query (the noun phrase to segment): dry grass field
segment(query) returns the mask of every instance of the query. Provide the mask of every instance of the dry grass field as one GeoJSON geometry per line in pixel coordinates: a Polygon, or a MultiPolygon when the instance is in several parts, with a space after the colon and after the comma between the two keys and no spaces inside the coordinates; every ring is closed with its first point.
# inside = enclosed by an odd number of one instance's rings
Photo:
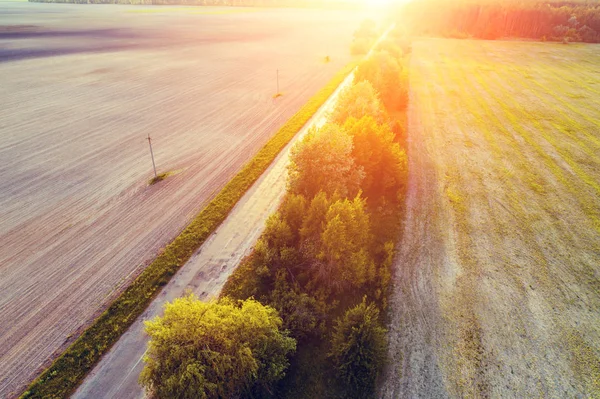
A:
{"type": "Polygon", "coordinates": [[[294,113],[350,59],[348,52],[352,34],[365,15],[351,12],[318,10],[103,6],[0,2],[0,313],[0,397],[9,397],[20,389],[97,314],[112,300],[269,138],[294,113]],[[165,181],[148,187],[152,172],[146,135],[152,135],[158,172],[177,171],[165,181]],[[283,96],[275,99],[277,67],[283,96]],[[327,54],[332,61],[322,62],[327,54]]]}
{"type": "Polygon", "coordinates": [[[411,98],[409,142],[410,182],[406,226],[396,266],[395,289],[392,300],[391,351],[392,361],[383,390],[384,397],[565,398],[600,396],[600,68],[600,46],[436,39],[426,39],[414,42],[411,69],[411,98]]]}

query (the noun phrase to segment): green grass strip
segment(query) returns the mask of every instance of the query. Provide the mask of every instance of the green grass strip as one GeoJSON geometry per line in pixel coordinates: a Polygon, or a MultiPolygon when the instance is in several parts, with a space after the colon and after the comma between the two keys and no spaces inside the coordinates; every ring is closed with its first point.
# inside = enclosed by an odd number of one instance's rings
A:
{"type": "Polygon", "coordinates": [[[31,384],[20,398],[64,398],[69,396],[102,357],[146,308],[169,280],[225,219],[237,202],[263,173],[281,151],[310,119],[355,67],[356,62],[351,62],[339,72],[293,116],[276,133],[242,169],[195,218],[157,257],[103,313],[31,384]]]}

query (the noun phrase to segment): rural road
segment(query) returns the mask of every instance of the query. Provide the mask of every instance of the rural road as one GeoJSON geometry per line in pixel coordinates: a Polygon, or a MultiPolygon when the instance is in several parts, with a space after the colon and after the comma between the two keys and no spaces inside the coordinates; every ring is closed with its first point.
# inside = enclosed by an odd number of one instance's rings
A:
{"type": "Polygon", "coordinates": [[[285,192],[290,149],[295,142],[306,134],[311,127],[319,127],[323,125],[341,90],[354,79],[351,73],[307,124],[283,150],[267,170],[236,205],[226,220],[169,282],[159,295],[91,372],[71,398],[108,398],[131,399],[144,397],[144,392],[137,380],[143,367],[142,359],[146,350],[148,337],[144,332],[144,321],[161,314],[165,303],[183,295],[187,292],[192,292],[203,299],[217,296],[228,277],[244,256],[249,253],[263,230],[265,221],[277,208],[285,192]]]}
{"type": "Polygon", "coordinates": [[[405,398],[433,398],[440,399],[448,397],[439,365],[440,360],[438,356],[440,313],[438,306],[439,295],[434,285],[439,266],[452,261],[447,255],[448,243],[444,239],[442,221],[445,213],[440,203],[441,198],[437,193],[437,179],[434,160],[435,155],[427,145],[428,143],[422,121],[420,121],[415,96],[411,93],[409,109],[409,137],[407,141],[408,153],[409,178],[407,191],[405,220],[402,237],[398,245],[398,252],[393,264],[394,270],[393,287],[390,297],[389,347],[388,352],[389,361],[384,373],[384,378],[379,397],[386,399],[405,398]]]}

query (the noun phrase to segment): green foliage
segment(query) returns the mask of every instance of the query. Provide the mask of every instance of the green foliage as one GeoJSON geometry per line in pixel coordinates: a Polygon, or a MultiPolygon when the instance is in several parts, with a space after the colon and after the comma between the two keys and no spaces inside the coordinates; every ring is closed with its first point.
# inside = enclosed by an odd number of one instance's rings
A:
{"type": "Polygon", "coordinates": [[[268,301],[269,305],[277,309],[283,318],[283,325],[285,329],[290,331],[292,336],[299,341],[305,341],[309,338],[317,337],[324,332],[324,323],[326,319],[326,307],[314,297],[300,291],[297,285],[292,284],[288,281],[289,277],[287,270],[280,270],[277,274],[275,286],[268,301]]]}
{"type": "Polygon", "coordinates": [[[315,258],[321,244],[321,236],[322,232],[325,227],[325,219],[330,202],[324,192],[320,191],[311,201],[302,223],[302,226],[299,232],[302,244],[303,251],[309,258],[315,258]]]}
{"type": "Polygon", "coordinates": [[[379,124],[370,116],[364,116],[359,120],[352,118],[347,120],[344,128],[352,137],[354,143],[352,155],[356,164],[363,168],[365,176],[361,186],[366,197],[375,201],[384,198],[393,202],[398,202],[404,190],[407,179],[407,158],[405,152],[395,140],[395,136],[387,124],[379,124]]]}
{"type": "Polygon", "coordinates": [[[342,199],[331,204],[326,215],[326,225],[321,237],[321,248],[317,257],[318,277],[325,286],[335,291],[341,291],[351,287],[359,288],[374,278],[374,264],[368,250],[372,239],[370,232],[369,217],[367,213],[365,200],[358,195],[354,200],[342,199]]]}
{"type": "Polygon", "coordinates": [[[242,260],[240,264],[227,280],[222,289],[220,296],[240,300],[244,300],[252,297],[258,299],[265,298],[269,294],[273,281],[271,271],[269,268],[269,257],[268,253],[269,249],[263,238],[260,238],[257,242],[252,253],[247,257],[242,260]]]}
{"type": "Polygon", "coordinates": [[[330,121],[335,124],[343,125],[346,120],[351,117],[358,119],[366,115],[370,115],[380,123],[386,122],[387,118],[377,93],[369,81],[363,80],[349,87],[345,88],[339,97],[337,104],[330,117],[330,121]]]}
{"type": "MultiPolygon", "coordinates": [[[[353,69],[355,64],[350,64],[339,72],[294,115],[281,128],[265,145],[196,217],[184,231],[158,255],[155,259],[119,297],[82,334],[62,355],[30,385],[22,398],[32,398],[67,397],[77,386],[91,369],[145,309],[160,290],[210,235],[225,218],[237,202],[272,162],[278,154],[330,96],[353,69]]],[[[257,289],[247,287],[243,289],[238,286],[240,293],[257,289]]]]}
{"type": "Polygon", "coordinates": [[[296,242],[298,239],[298,234],[303,222],[307,207],[307,202],[305,196],[289,193],[284,199],[280,208],[280,212],[283,218],[290,227],[296,242]]]}
{"type": "Polygon", "coordinates": [[[278,212],[268,221],[266,229],[255,251],[259,256],[249,258],[232,274],[223,292],[261,293],[256,298],[280,311],[284,325],[301,344],[296,358],[292,360],[290,375],[281,382],[273,393],[275,397],[298,398],[321,397],[367,397],[373,395],[375,381],[385,357],[385,331],[379,323],[379,309],[386,309],[395,243],[400,225],[400,215],[407,177],[407,158],[401,146],[405,139],[405,115],[398,101],[387,101],[388,110],[393,117],[391,122],[370,80],[376,80],[388,97],[397,99],[399,90],[407,90],[406,74],[402,67],[404,51],[397,44],[397,38],[383,43],[373,64],[363,64],[357,83],[343,91],[330,118],[331,123],[318,130],[313,130],[292,149],[288,192],[278,212]],[[363,294],[365,298],[361,305],[344,312],[349,305],[355,304],[363,294]],[[394,92],[385,86],[390,82],[398,86],[394,92]],[[258,281],[261,289],[247,288],[258,281]],[[333,318],[343,315],[332,328],[333,318]],[[333,336],[331,343],[325,339],[331,332],[333,336]],[[331,349],[330,357],[323,356],[331,349]],[[377,62],[384,66],[382,71],[377,62]]]}
{"type": "Polygon", "coordinates": [[[141,384],[156,398],[213,398],[232,397],[255,390],[268,389],[275,382],[283,377],[288,366],[288,355],[295,351],[296,341],[281,330],[282,322],[275,310],[254,300],[248,300],[237,303],[226,298],[216,302],[201,302],[193,294],[166,304],[164,315],[145,322],[146,331],[150,338],[147,354],[144,358],[145,366],[140,377],[141,384]]]}
{"type": "Polygon", "coordinates": [[[347,397],[358,398],[370,397],[374,395],[376,379],[385,361],[386,341],[386,331],[379,323],[379,311],[374,304],[367,304],[364,298],[362,303],[346,311],[343,317],[336,320],[331,341],[331,349],[330,356],[336,368],[338,377],[347,388],[347,397]]]}
{"type": "Polygon", "coordinates": [[[262,238],[270,248],[277,249],[281,249],[292,245],[293,241],[293,236],[291,228],[286,221],[282,219],[280,213],[276,213],[267,218],[266,225],[262,238]]]}
{"type": "Polygon", "coordinates": [[[304,139],[292,148],[290,157],[289,176],[289,189],[292,193],[301,194],[310,199],[321,190],[330,196],[336,192],[342,196],[352,196],[357,192],[364,173],[361,167],[356,167],[351,155],[353,146],[352,139],[340,126],[333,124],[327,124],[318,130],[312,129],[304,139]]]}

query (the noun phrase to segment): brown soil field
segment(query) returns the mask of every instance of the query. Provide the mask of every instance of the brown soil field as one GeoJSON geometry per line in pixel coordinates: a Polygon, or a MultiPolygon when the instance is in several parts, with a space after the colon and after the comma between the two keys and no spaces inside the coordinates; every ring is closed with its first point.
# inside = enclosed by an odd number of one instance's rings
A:
{"type": "Polygon", "coordinates": [[[315,115],[276,158],[265,172],[238,202],[226,219],[170,281],[142,314],[88,375],[71,398],[78,399],[92,398],[97,399],[143,399],[146,391],[138,382],[139,376],[144,366],[143,357],[147,349],[149,337],[144,331],[144,322],[162,314],[165,303],[192,292],[203,300],[209,300],[217,297],[228,278],[244,257],[250,254],[256,242],[264,230],[266,220],[277,210],[286,191],[289,154],[293,145],[299,140],[313,127],[321,127],[326,121],[329,113],[335,105],[342,88],[351,84],[353,77],[352,73],[315,115]]]}
{"type": "Polygon", "coordinates": [[[22,388],[95,317],[185,225],[296,110],[350,60],[349,46],[353,33],[365,14],[347,11],[179,7],[173,8],[0,2],[0,307],[0,397],[11,397],[22,388]],[[151,134],[158,172],[177,171],[167,179],[149,187],[152,168],[146,135],[151,134]],[[277,68],[282,96],[275,99],[277,68]],[[327,54],[332,58],[330,63],[322,62],[327,54]]]}
{"type": "Polygon", "coordinates": [[[584,398],[600,396],[600,102],[600,45],[587,45],[439,39],[423,39],[415,41],[411,58],[411,97],[409,113],[409,187],[405,228],[395,266],[394,292],[391,299],[390,358],[381,393],[383,398],[533,398],[584,398]]]}

